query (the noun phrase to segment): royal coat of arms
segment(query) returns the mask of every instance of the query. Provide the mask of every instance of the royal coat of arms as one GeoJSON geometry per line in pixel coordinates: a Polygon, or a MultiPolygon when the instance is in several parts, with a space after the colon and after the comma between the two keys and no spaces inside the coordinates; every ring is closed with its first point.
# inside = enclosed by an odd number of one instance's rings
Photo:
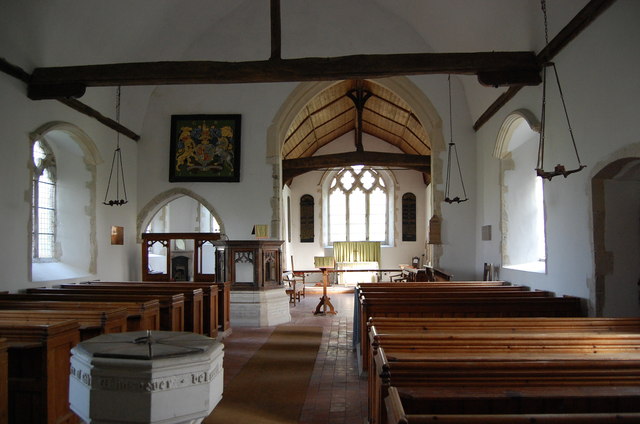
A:
{"type": "Polygon", "coordinates": [[[240,151],[240,115],[172,115],[171,144],[170,181],[239,181],[240,151]]]}

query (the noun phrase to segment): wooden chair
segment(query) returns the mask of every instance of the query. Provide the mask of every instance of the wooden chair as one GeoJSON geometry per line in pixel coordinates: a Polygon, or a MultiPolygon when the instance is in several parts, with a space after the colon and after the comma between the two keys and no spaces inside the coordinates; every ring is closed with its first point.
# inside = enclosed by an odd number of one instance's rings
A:
{"type": "Polygon", "coordinates": [[[299,302],[301,297],[305,297],[305,290],[304,277],[297,277],[291,272],[283,274],[283,281],[288,285],[285,291],[290,297],[290,303],[296,304],[296,300],[299,302]]]}

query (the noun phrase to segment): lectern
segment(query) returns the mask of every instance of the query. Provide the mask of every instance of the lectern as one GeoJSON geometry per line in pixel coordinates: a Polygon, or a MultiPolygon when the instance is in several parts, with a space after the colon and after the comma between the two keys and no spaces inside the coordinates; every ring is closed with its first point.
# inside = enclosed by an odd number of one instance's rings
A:
{"type": "Polygon", "coordinates": [[[314,265],[322,271],[322,276],[323,294],[313,314],[315,315],[337,314],[327,294],[328,278],[329,270],[333,269],[335,265],[334,258],[332,257],[314,257],[314,265]],[[326,310],[328,306],[329,311],[326,310]]]}

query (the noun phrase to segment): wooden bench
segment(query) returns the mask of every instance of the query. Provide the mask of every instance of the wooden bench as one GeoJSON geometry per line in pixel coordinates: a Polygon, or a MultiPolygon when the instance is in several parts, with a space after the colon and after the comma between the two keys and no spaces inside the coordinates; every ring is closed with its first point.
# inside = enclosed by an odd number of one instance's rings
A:
{"type": "Polygon", "coordinates": [[[13,309],[54,309],[59,310],[96,309],[124,307],[127,311],[127,331],[156,330],[160,329],[160,308],[158,299],[139,301],[126,300],[121,298],[111,301],[96,301],[95,297],[88,295],[81,295],[73,296],[74,299],[58,297],[53,298],[49,295],[45,294],[32,294],[12,293],[10,294],[0,294],[0,308],[13,309]]]}
{"type": "Polygon", "coordinates": [[[360,371],[365,372],[368,368],[368,338],[365,330],[367,321],[371,317],[521,317],[549,317],[577,317],[585,315],[582,299],[574,297],[527,297],[526,293],[536,292],[524,292],[522,297],[494,297],[490,294],[486,296],[468,296],[462,291],[454,297],[445,298],[417,299],[410,296],[390,299],[382,298],[370,298],[365,295],[361,297],[359,316],[359,328],[363,329],[358,335],[360,342],[358,347],[360,351],[359,358],[361,364],[360,371]]]}
{"type": "Polygon", "coordinates": [[[0,338],[0,424],[8,424],[8,383],[9,379],[8,372],[8,344],[6,338],[0,338]]]}
{"type": "MultiPolygon", "coordinates": [[[[403,319],[373,318],[371,322],[372,359],[369,374],[370,415],[373,422],[382,422],[382,400],[386,395],[385,389],[393,385],[401,390],[420,388],[420,404],[426,406],[419,411],[429,414],[439,412],[462,412],[468,403],[467,413],[476,414],[486,412],[473,407],[478,404],[502,405],[503,411],[509,411],[514,402],[504,396],[504,391],[515,393],[531,386],[551,386],[541,392],[563,399],[565,394],[572,394],[571,402],[576,402],[576,390],[566,390],[571,384],[581,390],[585,387],[634,386],[636,400],[640,399],[640,346],[639,319],[555,318],[516,318],[488,319],[410,319],[403,324],[403,319]],[[444,408],[447,403],[438,403],[438,393],[454,392],[463,389],[472,391],[457,398],[452,393],[449,405],[455,405],[456,410],[444,408]],[[437,405],[439,409],[428,409],[426,405],[437,405]],[[492,389],[495,397],[487,401],[492,389]],[[553,389],[559,385],[565,389],[553,389]]],[[[590,396],[583,395],[583,403],[614,395],[616,391],[605,392],[589,388],[590,396]]],[[[544,401],[530,394],[532,405],[544,401]]],[[[527,412],[544,412],[541,408],[527,412]]],[[[398,404],[397,400],[391,403],[396,408],[398,404]]],[[[554,409],[545,412],[560,412],[554,409]]]]}
{"type": "Polygon", "coordinates": [[[0,322],[0,337],[7,339],[9,375],[8,414],[10,423],[50,424],[55,423],[67,424],[78,423],[79,419],[69,408],[68,394],[70,350],[80,341],[79,325],[76,321],[70,320],[49,323],[27,322],[17,320],[13,322],[0,322]]]}
{"type": "Polygon", "coordinates": [[[408,318],[386,317],[372,317],[368,323],[368,327],[379,334],[388,333],[406,333],[444,331],[448,332],[457,331],[500,331],[514,332],[543,329],[547,331],[580,331],[605,332],[609,331],[628,332],[640,332],[640,318],[610,318],[564,317],[560,318],[548,317],[522,317],[500,318],[485,317],[481,318],[408,318]]]}
{"type": "MultiPolygon", "coordinates": [[[[640,422],[640,412],[589,412],[543,413],[483,413],[463,414],[425,413],[429,406],[428,401],[420,391],[408,390],[401,394],[396,387],[390,386],[384,406],[387,424],[430,424],[435,422],[449,424],[529,424],[533,423],[544,424],[579,424],[635,423],[640,422]]],[[[637,390],[634,388],[631,395],[625,396],[625,389],[602,387],[597,388],[598,393],[589,393],[585,396],[579,394],[590,391],[579,387],[569,389],[561,387],[555,388],[544,387],[525,389],[515,393],[502,391],[502,396],[513,404],[514,400],[519,404],[526,403],[554,405],[570,404],[575,405],[577,401],[582,405],[616,405],[609,408],[614,410],[625,409],[617,406],[621,403],[638,402],[637,390]],[[593,402],[597,399],[603,402],[593,402]]],[[[483,391],[474,390],[467,395],[473,398],[476,404],[491,404],[498,396],[487,397],[482,395],[483,391]]],[[[440,401],[446,401],[447,391],[441,391],[440,401]]],[[[463,394],[456,392],[453,397],[454,401],[458,396],[463,394]]]]}
{"type": "Polygon", "coordinates": [[[120,300],[135,301],[141,301],[158,300],[160,309],[160,330],[171,331],[184,331],[184,310],[185,298],[183,294],[143,294],[129,293],[107,289],[101,292],[97,290],[89,292],[87,290],[77,289],[49,288],[32,288],[27,290],[27,294],[38,294],[50,296],[49,300],[81,300],[105,301],[112,302],[120,300]]]}
{"type": "MultiPolygon", "coordinates": [[[[230,315],[231,281],[225,282],[215,282],[217,283],[206,282],[202,283],[206,285],[213,284],[217,285],[219,290],[218,293],[218,321],[219,331],[222,337],[230,335],[232,331],[230,323],[230,315]]],[[[161,283],[166,281],[156,281],[150,280],[155,274],[149,274],[150,281],[141,281],[140,283],[161,283]]],[[[196,287],[200,284],[199,282],[185,282],[186,284],[190,284],[196,287]]]]}
{"type": "Polygon", "coordinates": [[[0,322],[22,321],[27,322],[33,321],[44,322],[54,322],[64,320],[72,319],[78,322],[80,326],[80,340],[87,340],[101,334],[124,332],[127,331],[127,312],[124,307],[108,309],[108,310],[79,309],[75,310],[54,310],[36,309],[27,311],[19,309],[4,309],[0,306],[0,322]]]}
{"type": "MultiPolygon", "coordinates": [[[[165,288],[194,290],[201,289],[203,294],[203,309],[202,313],[203,333],[210,337],[217,338],[219,331],[219,320],[220,314],[218,310],[220,303],[219,296],[225,294],[221,292],[219,284],[199,282],[194,283],[190,282],[173,282],[129,281],[125,282],[115,281],[91,281],[82,283],[76,285],[84,286],[89,285],[103,287],[135,287],[144,288],[152,291],[158,288],[163,289],[165,288]]],[[[65,287],[74,285],[62,285],[65,287]]]]}
{"type": "Polygon", "coordinates": [[[506,282],[502,281],[455,281],[453,282],[431,282],[427,283],[419,282],[408,283],[404,282],[398,282],[392,283],[388,282],[368,283],[364,283],[356,285],[354,292],[353,344],[354,348],[359,348],[361,331],[360,323],[361,295],[367,290],[371,291],[390,290],[419,289],[425,287],[431,290],[446,290],[450,291],[465,290],[469,290],[475,288],[494,288],[503,290],[507,287],[511,287],[511,290],[528,290],[528,287],[522,286],[513,286],[506,282]]]}
{"type": "Polygon", "coordinates": [[[97,293],[133,295],[184,295],[184,307],[183,317],[184,321],[182,329],[176,331],[188,331],[203,335],[204,297],[202,288],[177,288],[172,286],[162,287],[145,287],[132,285],[130,286],[103,286],[88,284],[64,284],[53,288],[78,293],[84,292],[93,293],[97,293]]]}
{"type": "Polygon", "coordinates": [[[513,286],[513,284],[501,280],[491,281],[466,280],[464,281],[455,281],[423,282],[382,282],[360,283],[358,287],[383,288],[392,287],[444,287],[448,288],[465,287],[496,287],[513,286]]]}
{"type": "MultiPolygon", "coordinates": [[[[411,352],[404,350],[400,352],[393,348],[380,347],[375,359],[376,371],[370,382],[372,423],[385,423],[382,401],[388,396],[388,387],[393,386],[401,390],[419,388],[423,391],[420,403],[434,407],[441,413],[483,413],[477,409],[477,393],[482,393],[486,402],[494,407],[494,412],[509,412],[509,399],[502,394],[506,392],[516,395],[529,387],[544,387],[541,393],[554,393],[557,399],[566,399],[563,394],[574,393],[572,387],[588,387],[592,390],[589,394],[583,393],[587,403],[602,402],[603,393],[599,388],[610,390],[615,387],[634,395],[636,408],[640,407],[640,386],[640,357],[635,343],[626,348],[621,344],[614,349],[602,349],[599,345],[595,352],[587,352],[590,340],[548,350],[542,340],[538,338],[539,347],[529,346],[514,353],[506,342],[501,346],[496,345],[479,353],[464,352],[460,349],[421,349],[411,352]],[[437,404],[437,397],[430,400],[426,390],[431,388],[431,395],[442,394],[446,389],[452,392],[450,402],[437,404]],[[462,394],[456,398],[455,392],[476,391],[476,397],[462,394]]],[[[566,412],[543,409],[544,400],[540,398],[533,412],[566,412]]],[[[535,396],[530,403],[536,404],[535,396]]],[[[617,410],[608,412],[630,412],[617,410]]],[[[615,392],[607,392],[610,397],[615,392]]]]}
{"type": "Polygon", "coordinates": [[[362,294],[368,291],[374,291],[391,290],[402,291],[406,289],[420,289],[424,287],[433,290],[444,290],[449,291],[468,290],[476,288],[498,289],[505,290],[507,286],[512,290],[528,290],[528,287],[522,286],[513,286],[503,281],[458,281],[454,282],[436,282],[424,283],[418,282],[412,283],[400,282],[392,283],[388,282],[370,283],[364,283],[356,285],[354,292],[354,298],[353,341],[354,348],[359,348],[361,332],[360,321],[361,299],[362,294]]]}

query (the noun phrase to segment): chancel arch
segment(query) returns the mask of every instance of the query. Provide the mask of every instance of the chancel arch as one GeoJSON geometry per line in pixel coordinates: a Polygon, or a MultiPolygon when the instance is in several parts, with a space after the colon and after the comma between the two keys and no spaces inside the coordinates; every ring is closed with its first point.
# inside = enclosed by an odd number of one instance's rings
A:
{"type": "MultiPolygon", "coordinates": [[[[424,182],[434,190],[425,190],[425,194],[420,197],[430,196],[425,202],[428,206],[430,213],[440,214],[440,204],[444,197],[441,179],[443,163],[440,157],[445,148],[442,130],[442,120],[436,109],[426,95],[408,78],[401,76],[369,81],[398,97],[404,103],[424,132],[429,145],[429,151],[413,151],[409,148],[402,150],[405,155],[427,155],[431,157],[427,160],[431,171],[425,175],[424,182]]],[[[272,207],[272,234],[286,234],[286,225],[282,222],[286,208],[282,189],[284,181],[282,161],[284,157],[284,145],[288,132],[300,124],[298,116],[313,99],[332,87],[336,86],[339,82],[321,81],[323,82],[307,82],[299,84],[284,102],[276,114],[268,131],[267,140],[267,161],[272,164],[274,172],[272,207]]],[[[319,211],[322,211],[321,194],[321,189],[319,185],[315,194],[319,200],[319,211]]],[[[317,216],[319,223],[322,216],[320,212],[317,216]]],[[[399,211],[394,210],[395,215],[399,215],[399,211]]],[[[397,234],[399,229],[392,229],[397,234]]],[[[438,257],[441,252],[435,253],[438,257]]],[[[394,198],[394,203],[399,200],[394,198]]]]}

